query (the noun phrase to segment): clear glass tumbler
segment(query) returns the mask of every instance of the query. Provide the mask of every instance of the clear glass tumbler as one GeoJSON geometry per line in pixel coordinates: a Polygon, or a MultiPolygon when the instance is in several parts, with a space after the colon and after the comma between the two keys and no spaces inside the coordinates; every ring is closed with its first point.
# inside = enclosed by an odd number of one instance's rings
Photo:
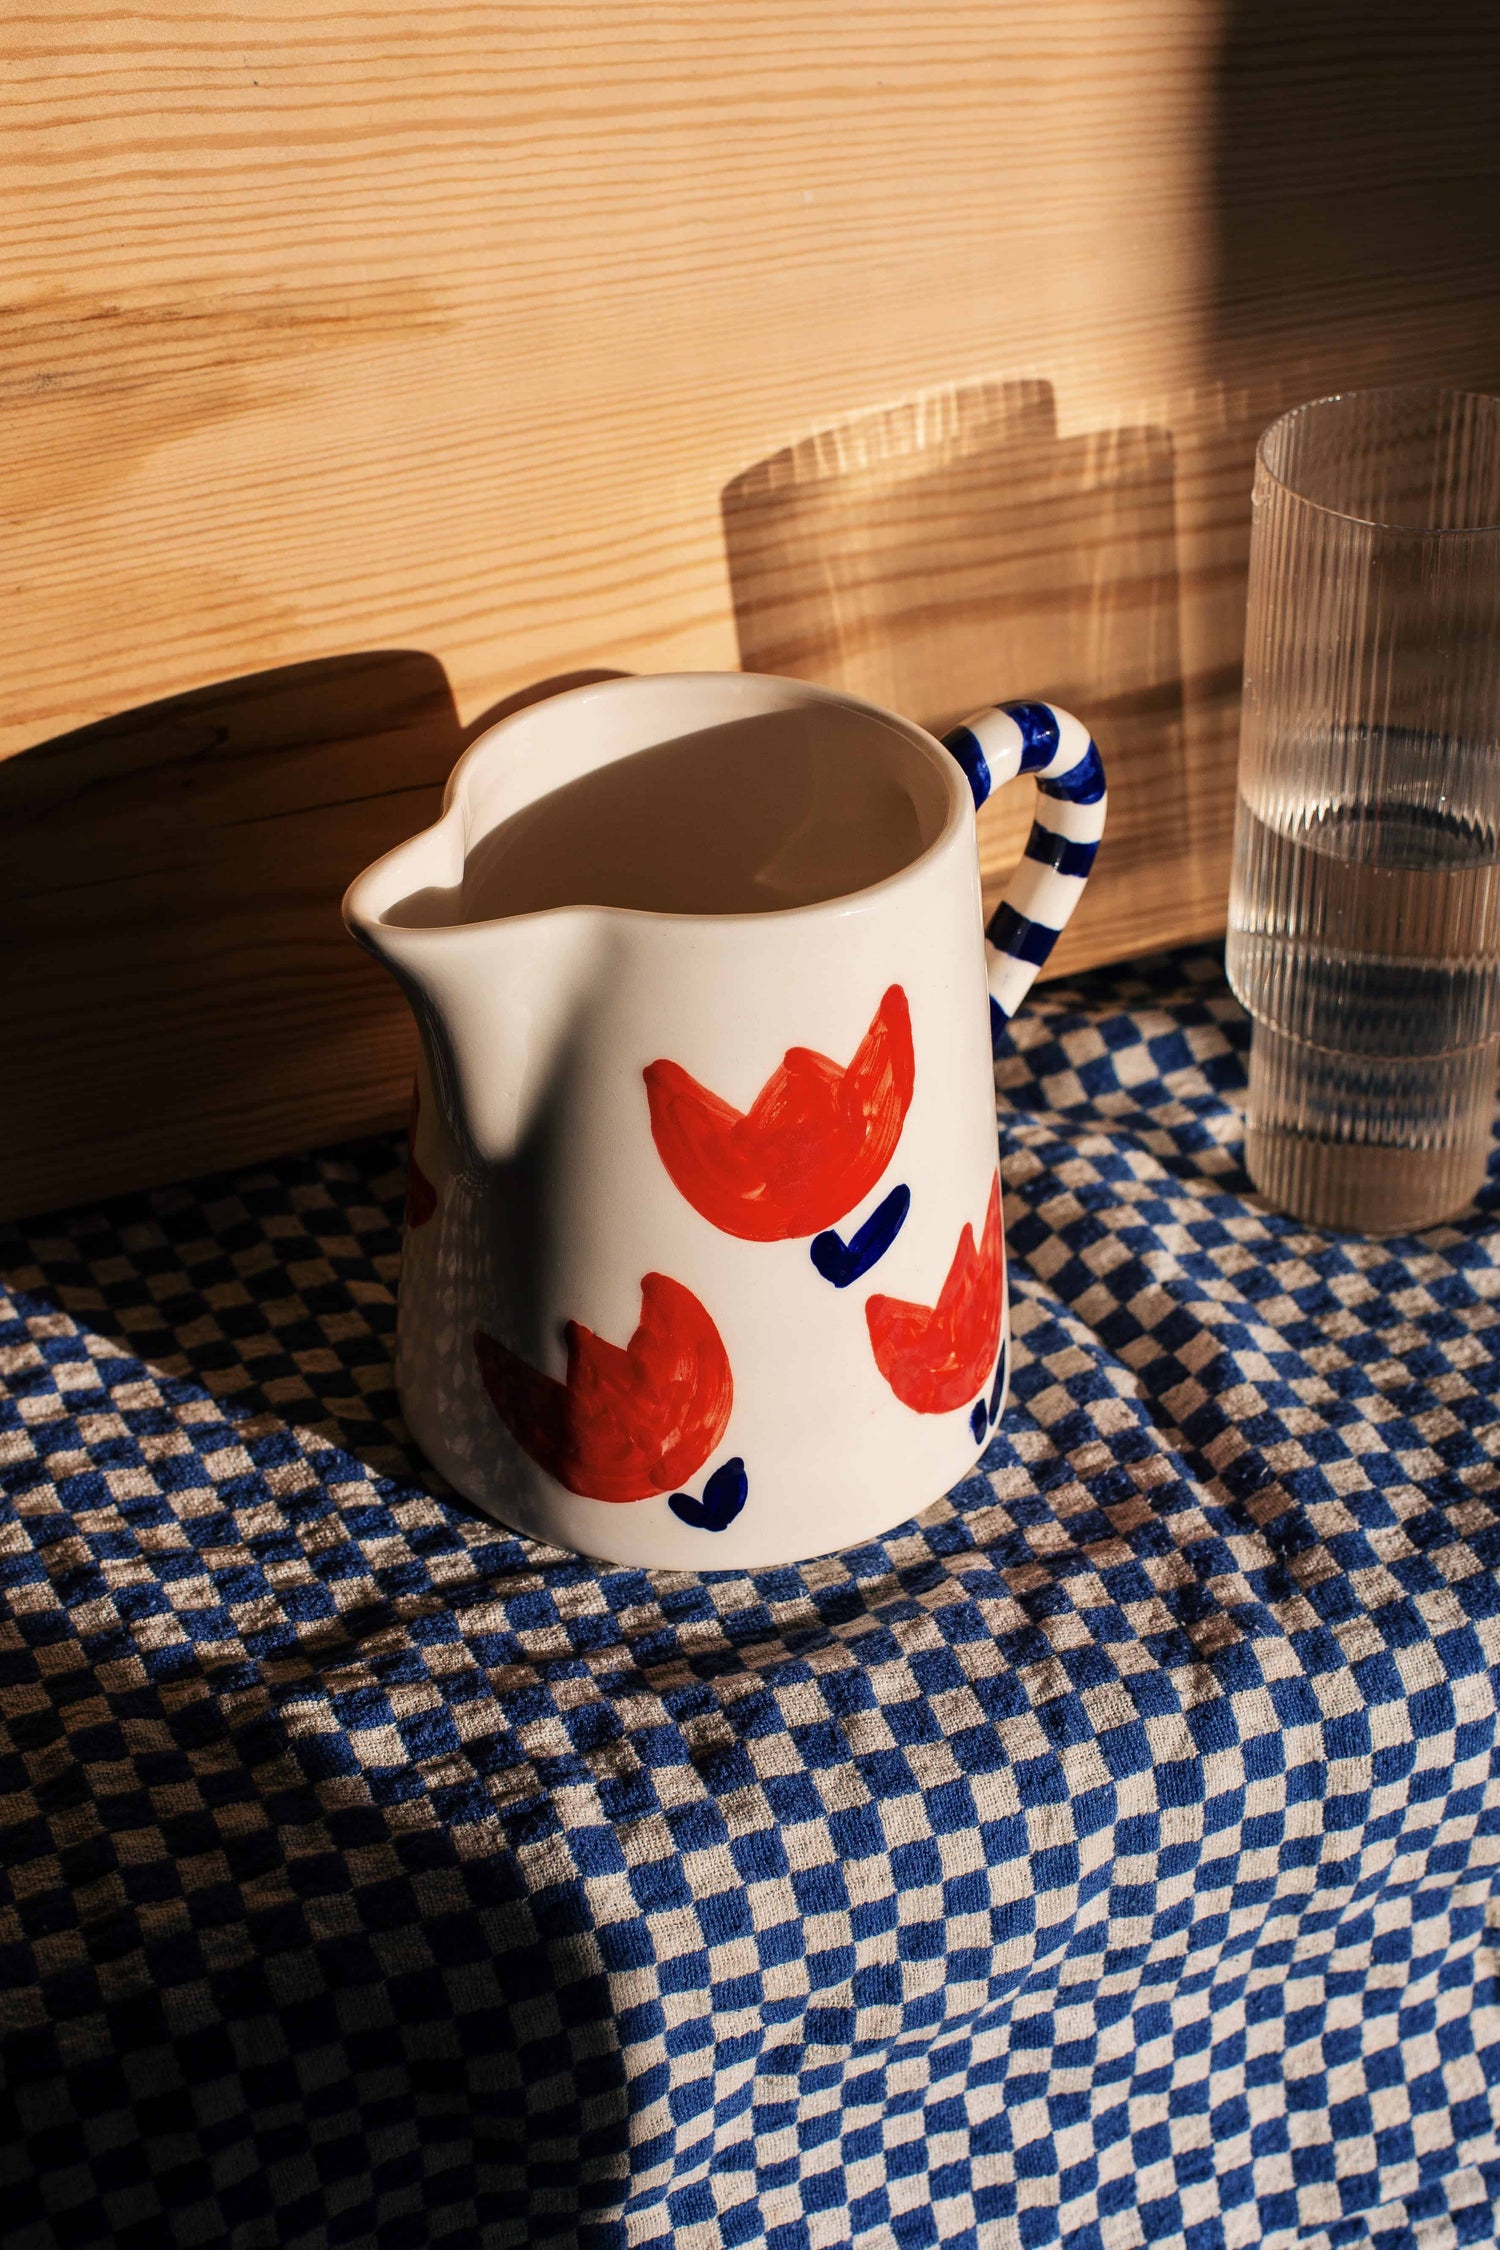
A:
{"type": "Polygon", "coordinates": [[[1256,467],[1239,786],[1227,953],[1229,980],[1253,1020],[1247,1111],[1246,1166],[1266,1200],[1317,1225],[1380,1234],[1414,1229],[1450,1216],[1470,1201],[1485,1171],[1500,1049],[1500,398],[1403,387],[1327,398],[1286,413],[1261,437],[1256,467]]]}

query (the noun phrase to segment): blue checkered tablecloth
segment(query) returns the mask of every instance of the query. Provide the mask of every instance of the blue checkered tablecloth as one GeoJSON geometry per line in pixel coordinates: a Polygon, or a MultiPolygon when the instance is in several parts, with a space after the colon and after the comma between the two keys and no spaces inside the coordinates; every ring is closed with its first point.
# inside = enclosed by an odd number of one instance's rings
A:
{"type": "Polygon", "coordinates": [[[8,2250],[468,2245],[1077,2246],[1449,2246],[1495,2240],[1500,2193],[1496,1698],[1500,1635],[1500,1174],[1477,1216],[1397,1243],[1322,1237],[1247,1200],[1236,1106],[1246,1033],[1212,955],[1110,971],[1034,995],[998,1075],[1015,1316],[1014,1401],[979,1473],[885,1540],[802,1568],[695,1576],[599,1567],[512,1537],[442,1492],[403,1436],[390,1383],[404,1144],[385,1138],[0,1232],[0,2002],[3,2006],[0,2234],[8,2250]]]}

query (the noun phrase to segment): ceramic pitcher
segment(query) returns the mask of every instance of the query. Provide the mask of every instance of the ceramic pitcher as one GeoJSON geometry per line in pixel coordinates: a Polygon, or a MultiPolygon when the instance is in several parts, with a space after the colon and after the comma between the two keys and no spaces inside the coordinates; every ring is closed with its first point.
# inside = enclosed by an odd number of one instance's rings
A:
{"type": "Polygon", "coordinates": [[[1009,1331],[991,1049],[1072,910],[1102,834],[1105,794],[1098,753],[1081,723],[1045,703],[1010,704],[978,714],[943,740],[875,706],[803,683],[739,673],[612,679],[521,710],[475,741],[452,772],[440,820],[361,874],[343,902],[348,927],[403,986],[421,1029],[396,1345],[398,1394],[412,1434],[454,1487],[504,1523],[537,1539],[624,1564],[694,1569],[786,1563],[874,1538],[939,1498],[983,1455],[1005,1402],[1009,1331]],[[992,787],[1022,771],[1039,777],[1038,818],[1005,902],[983,931],[974,816],[992,787]]]}

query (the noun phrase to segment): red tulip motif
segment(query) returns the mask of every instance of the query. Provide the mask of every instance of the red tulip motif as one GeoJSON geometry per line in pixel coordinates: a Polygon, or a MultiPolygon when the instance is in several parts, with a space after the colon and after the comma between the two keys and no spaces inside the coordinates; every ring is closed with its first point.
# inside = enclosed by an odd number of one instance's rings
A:
{"type": "Polygon", "coordinates": [[[481,1377],[497,1413],[517,1444],[556,1481],[575,1494],[611,1503],[634,1502],[681,1486],[695,1474],[720,1442],[730,1418],[734,1384],[720,1333],[703,1305],[684,1285],[660,1273],[647,1273],[641,1283],[641,1319],[627,1346],[612,1345],[576,1321],[566,1325],[567,1373],[563,1383],[547,1376],[483,1331],[475,1331],[474,1346],[481,1377]]]}
{"type": "Polygon", "coordinates": [[[420,1106],[418,1085],[414,1078],[407,1126],[408,1146],[408,1182],[405,1209],[405,1224],[411,1230],[427,1223],[435,1215],[438,1200],[436,1188],[418,1163],[416,1152],[416,1137],[420,1106]]]}
{"type": "Polygon", "coordinates": [[[972,1228],[966,1222],[936,1304],[927,1306],[877,1294],[866,1303],[866,1318],[877,1367],[898,1399],[918,1413],[944,1413],[969,1404],[990,1381],[999,1348],[1004,1300],[1004,1252],[1000,1216],[1000,1187],[997,1173],[991,1188],[981,1242],[976,1249],[972,1228]]]}
{"type": "Polygon", "coordinates": [[[885,993],[868,1030],[847,1067],[805,1047],[790,1048],[747,1112],[741,1113],[670,1060],[655,1060],[644,1072],[653,1138],[667,1172],[687,1201],[717,1228],[742,1240],[767,1241],[812,1236],[836,1224],[868,1194],[886,1169],[900,1136],[913,1094],[914,1066],[910,1015],[903,987],[893,984],[885,993]]]}

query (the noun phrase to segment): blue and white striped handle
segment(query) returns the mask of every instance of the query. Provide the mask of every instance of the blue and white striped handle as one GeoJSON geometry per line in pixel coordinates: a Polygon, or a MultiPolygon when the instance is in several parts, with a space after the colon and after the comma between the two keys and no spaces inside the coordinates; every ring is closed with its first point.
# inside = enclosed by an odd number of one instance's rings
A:
{"type": "Polygon", "coordinates": [[[968,779],[977,811],[994,790],[1019,774],[1034,774],[1038,783],[1038,808],[1022,858],[986,931],[992,1038],[996,1046],[1073,913],[1095,858],[1105,823],[1107,796],[1103,764],[1086,727],[1066,711],[1041,701],[1016,701],[979,711],[942,738],[968,779]]]}

